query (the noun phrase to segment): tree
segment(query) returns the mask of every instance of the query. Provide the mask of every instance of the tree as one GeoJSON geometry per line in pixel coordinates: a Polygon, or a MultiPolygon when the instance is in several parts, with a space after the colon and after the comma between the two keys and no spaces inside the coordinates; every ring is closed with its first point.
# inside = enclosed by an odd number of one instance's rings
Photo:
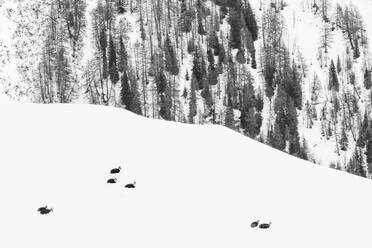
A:
{"type": "Polygon", "coordinates": [[[142,110],[141,106],[140,95],[138,89],[136,76],[133,75],[133,73],[131,73],[130,80],[130,84],[132,96],[131,106],[130,110],[134,113],[139,114],[137,115],[142,115],[142,110]]]}
{"type": "Polygon", "coordinates": [[[366,68],[364,74],[364,85],[366,89],[371,89],[372,85],[372,78],[371,71],[366,68]]]}
{"type": "Polygon", "coordinates": [[[339,90],[339,83],[335,66],[333,60],[331,60],[331,63],[329,71],[329,90],[333,90],[338,92],[339,90]]]}
{"type": "Polygon", "coordinates": [[[108,75],[107,60],[107,55],[106,51],[107,47],[107,38],[106,29],[104,26],[101,31],[99,39],[102,56],[102,64],[103,78],[106,79],[107,79],[108,75]]]}
{"type": "Polygon", "coordinates": [[[190,123],[194,123],[194,118],[197,114],[197,104],[196,91],[196,87],[197,83],[194,74],[192,77],[190,88],[189,108],[189,113],[188,118],[190,123]]]}
{"type": "Polygon", "coordinates": [[[193,65],[192,72],[195,79],[198,84],[198,89],[203,89],[204,87],[204,81],[206,74],[205,62],[203,57],[198,48],[195,52],[193,61],[193,65]]]}
{"type": "Polygon", "coordinates": [[[358,148],[356,148],[347,166],[346,171],[353,174],[363,177],[367,177],[367,170],[364,165],[364,160],[360,149],[358,148]]]}
{"type": "Polygon", "coordinates": [[[339,74],[342,70],[341,61],[340,62],[340,58],[338,55],[337,60],[337,71],[339,74]]]}
{"type": "Polygon", "coordinates": [[[340,149],[343,151],[347,151],[348,147],[348,139],[344,125],[342,127],[340,142],[340,149]]]}
{"type": "Polygon", "coordinates": [[[125,71],[122,76],[121,79],[121,84],[120,99],[121,103],[127,110],[131,110],[132,100],[132,93],[130,88],[128,76],[126,71],[125,71]]]}
{"type": "Polygon", "coordinates": [[[122,36],[120,36],[119,41],[120,50],[119,48],[118,68],[118,71],[122,73],[126,70],[128,69],[128,57],[127,53],[122,36]]]}
{"type": "Polygon", "coordinates": [[[224,125],[229,128],[234,130],[236,129],[235,124],[235,120],[233,108],[232,108],[229,106],[227,106],[225,110],[225,121],[224,125]]]}
{"type": "Polygon", "coordinates": [[[258,27],[254,13],[249,2],[247,2],[247,4],[245,8],[243,10],[245,23],[252,36],[254,42],[255,41],[258,39],[258,27]]]}
{"type": "Polygon", "coordinates": [[[240,64],[244,64],[246,63],[245,52],[243,48],[240,48],[237,53],[236,57],[236,61],[240,64]]]}
{"type": "Polygon", "coordinates": [[[241,46],[241,29],[242,27],[241,22],[241,18],[240,11],[238,11],[234,9],[230,9],[229,17],[230,29],[230,42],[231,48],[236,49],[240,48],[241,46]]]}
{"type": "Polygon", "coordinates": [[[169,38],[169,36],[168,35],[164,43],[165,62],[165,70],[167,71],[172,75],[178,75],[179,73],[179,69],[177,57],[176,53],[173,47],[169,38]]]}
{"type": "Polygon", "coordinates": [[[109,51],[109,72],[110,78],[112,83],[115,84],[119,81],[119,75],[117,65],[117,60],[116,51],[113,39],[111,35],[110,34],[109,51]]]}
{"type": "Polygon", "coordinates": [[[354,59],[358,59],[360,56],[359,42],[357,38],[356,38],[354,42],[355,46],[354,48],[354,52],[353,55],[354,59]]]}

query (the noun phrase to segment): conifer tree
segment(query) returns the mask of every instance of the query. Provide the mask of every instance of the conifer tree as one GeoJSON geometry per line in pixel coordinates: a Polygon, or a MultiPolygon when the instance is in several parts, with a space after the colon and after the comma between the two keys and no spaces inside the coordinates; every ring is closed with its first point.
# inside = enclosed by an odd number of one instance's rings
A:
{"type": "Polygon", "coordinates": [[[182,0],[181,3],[180,18],[180,22],[181,32],[188,33],[191,31],[192,27],[192,25],[193,15],[191,11],[187,9],[186,1],[184,0],[182,0]]]}
{"type": "Polygon", "coordinates": [[[193,62],[193,66],[192,71],[198,86],[198,88],[199,90],[204,88],[204,81],[206,74],[206,67],[205,62],[203,57],[198,48],[195,52],[193,62]]]}
{"type": "Polygon", "coordinates": [[[240,12],[234,9],[230,9],[229,17],[230,29],[230,42],[231,48],[236,49],[240,48],[241,46],[241,27],[242,29],[241,21],[241,17],[240,12]]]}
{"type": "Polygon", "coordinates": [[[356,148],[351,159],[348,164],[346,170],[347,172],[363,177],[367,177],[367,171],[364,165],[364,161],[360,148],[356,148]]]}
{"type": "Polygon", "coordinates": [[[251,6],[249,2],[247,2],[247,6],[245,7],[243,11],[244,13],[244,17],[245,23],[252,36],[254,42],[255,41],[258,39],[258,27],[256,19],[251,6]]]}
{"type": "Polygon", "coordinates": [[[243,88],[240,111],[241,113],[240,119],[241,127],[247,135],[253,138],[259,134],[261,123],[260,115],[257,115],[256,108],[255,110],[256,102],[254,88],[252,84],[252,78],[249,78],[248,82],[243,87],[243,88]]]}
{"type": "Polygon", "coordinates": [[[116,51],[113,39],[111,35],[110,34],[109,49],[109,72],[110,78],[112,83],[115,84],[119,81],[119,75],[117,65],[117,60],[116,51]]]}
{"type": "Polygon", "coordinates": [[[284,136],[279,125],[278,121],[276,120],[274,124],[274,128],[272,132],[272,137],[270,143],[271,146],[279,150],[283,150],[282,151],[286,148],[286,141],[284,136]]]}
{"type": "Polygon", "coordinates": [[[191,80],[190,79],[188,70],[186,70],[185,79],[187,81],[191,80]]]}
{"type": "Polygon", "coordinates": [[[236,61],[240,64],[244,64],[246,63],[245,52],[243,48],[240,48],[237,53],[236,57],[236,61]]]}
{"type": "Polygon", "coordinates": [[[360,53],[359,42],[357,38],[356,38],[354,42],[355,47],[354,48],[354,53],[353,55],[354,59],[358,59],[360,57],[360,53]]]}
{"type": "MultiPolygon", "coordinates": [[[[218,50],[219,46],[219,41],[216,31],[212,30],[209,35],[208,39],[209,45],[212,49],[218,50]]],[[[218,54],[219,53],[215,54],[217,56],[218,54]]]]}
{"type": "Polygon", "coordinates": [[[121,79],[121,84],[120,99],[121,103],[127,110],[131,110],[132,97],[132,93],[130,88],[128,76],[126,71],[125,71],[122,76],[121,79]]]}
{"type": "Polygon", "coordinates": [[[371,71],[366,68],[364,74],[364,85],[366,89],[371,89],[372,85],[372,78],[371,71]]]}
{"type": "Polygon", "coordinates": [[[371,134],[367,112],[365,112],[363,122],[362,120],[361,126],[359,132],[359,136],[356,143],[359,148],[363,148],[365,146],[368,139],[371,134]]]}
{"type": "Polygon", "coordinates": [[[340,57],[338,55],[337,60],[337,71],[339,74],[342,70],[340,57]]]}
{"type": "Polygon", "coordinates": [[[108,75],[107,60],[107,51],[106,53],[107,45],[107,40],[106,29],[104,26],[101,31],[99,39],[100,43],[100,45],[102,56],[102,68],[103,78],[106,79],[107,79],[108,75]]]}
{"type": "Polygon", "coordinates": [[[160,72],[156,75],[155,80],[157,88],[158,95],[159,94],[164,94],[166,91],[167,85],[167,81],[166,76],[165,76],[163,71],[158,71],[160,72]]]}
{"type": "Polygon", "coordinates": [[[343,151],[347,151],[348,147],[348,139],[344,125],[342,127],[340,142],[340,149],[343,151]]]}
{"type": "Polygon", "coordinates": [[[134,113],[139,114],[137,115],[142,115],[142,111],[140,98],[140,94],[138,90],[137,79],[135,75],[134,77],[133,73],[130,78],[130,84],[132,96],[131,106],[130,110],[134,113]]]}
{"type": "Polygon", "coordinates": [[[235,120],[233,108],[229,106],[227,106],[225,110],[225,121],[224,126],[228,127],[229,128],[234,130],[236,129],[235,126],[235,120]]]}
{"type": "Polygon", "coordinates": [[[338,92],[339,90],[339,83],[335,66],[333,60],[331,60],[331,63],[329,71],[329,90],[333,90],[338,92]]]}
{"type": "Polygon", "coordinates": [[[196,87],[197,83],[194,75],[193,74],[191,81],[190,91],[189,106],[189,116],[188,114],[189,123],[194,123],[194,118],[197,114],[197,104],[196,91],[196,87]]]}
{"type": "Polygon", "coordinates": [[[177,57],[176,53],[173,47],[169,38],[169,36],[168,35],[164,43],[165,61],[165,70],[169,72],[172,75],[178,75],[179,73],[179,69],[177,57]]]}
{"type": "Polygon", "coordinates": [[[118,68],[118,71],[122,73],[126,70],[128,69],[128,57],[127,53],[122,36],[120,36],[119,41],[120,50],[119,48],[118,68]]]}

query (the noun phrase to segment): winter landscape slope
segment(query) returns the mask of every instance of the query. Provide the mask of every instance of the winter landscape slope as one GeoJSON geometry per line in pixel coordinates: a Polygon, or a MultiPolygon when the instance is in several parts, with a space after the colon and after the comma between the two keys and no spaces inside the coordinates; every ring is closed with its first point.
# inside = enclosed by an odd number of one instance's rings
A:
{"type": "Polygon", "coordinates": [[[35,247],[42,248],[147,247],[172,248],[221,247],[303,248],[326,247],[370,247],[369,237],[372,223],[370,194],[372,187],[371,181],[338,171],[318,167],[273,149],[220,126],[196,126],[146,119],[123,110],[105,107],[82,105],[40,105],[3,103],[0,109],[0,166],[0,247],[13,248],[35,247]],[[123,166],[117,184],[110,185],[106,183],[111,167],[123,166]],[[250,228],[251,222],[259,219],[263,222],[272,222],[271,228],[266,230],[250,228]],[[45,205],[55,208],[49,215],[39,215],[36,209],[45,205]],[[123,186],[134,181],[138,182],[136,189],[127,189],[123,186]]]}
{"type": "Polygon", "coordinates": [[[166,0],[158,1],[110,0],[44,1],[0,0],[0,99],[8,98],[16,100],[46,103],[92,103],[126,108],[147,117],[201,124],[219,123],[293,155],[307,159],[321,165],[334,167],[367,177],[372,173],[372,144],[367,152],[367,146],[357,145],[364,116],[370,123],[371,101],[371,88],[365,86],[364,79],[372,74],[371,64],[372,0],[262,0],[240,1],[224,0],[190,1],[166,0]],[[265,57],[271,52],[263,50],[264,45],[274,43],[264,36],[264,30],[276,25],[264,23],[269,19],[281,22],[278,26],[282,33],[280,50],[288,51],[287,58],[301,76],[299,84],[301,95],[298,100],[302,106],[297,107],[292,117],[297,134],[290,138],[283,127],[278,136],[285,136],[285,144],[277,145],[271,140],[277,123],[278,112],[275,107],[281,80],[277,80],[273,96],[264,95],[267,88],[265,57]],[[254,18],[257,25],[257,40],[253,40],[253,35],[246,32],[246,20],[236,18],[236,22],[242,24],[240,38],[243,44],[241,48],[232,47],[231,19],[242,9],[251,11],[244,12],[244,17],[254,18]],[[126,61],[127,66],[119,72],[121,80],[115,83],[103,73],[109,54],[115,54],[117,63],[126,61]],[[194,62],[196,57],[204,61],[204,66],[208,75],[204,75],[202,86],[207,80],[208,90],[194,89],[194,62]],[[337,75],[340,84],[337,92],[329,88],[331,59],[336,63],[339,57],[341,70],[337,75]],[[359,20],[350,21],[357,27],[351,40],[346,36],[344,24],[348,16],[359,20]],[[176,72],[160,73],[168,66],[164,59],[170,54],[175,54],[176,72]],[[258,106],[242,106],[253,99],[241,100],[252,96],[263,101],[261,110],[258,106]],[[360,45],[360,55],[353,58],[353,42],[360,45]],[[313,83],[318,82],[317,99],[313,99],[313,83]],[[228,3],[239,2],[244,8],[235,9],[228,3]],[[188,32],[185,27],[186,17],[191,19],[188,32]],[[324,29],[328,32],[326,42],[322,38],[324,29]],[[162,82],[167,89],[164,93],[159,89],[162,82]],[[322,17],[322,6],[326,6],[326,15],[322,17]],[[346,15],[340,17],[337,7],[346,15]],[[292,152],[288,143],[295,143],[292,152]],[[115,49],[107,48],[111,41],[115,49]],[[253,57],[257,60],[257,66],[253,66],[253,57]],[[128,77],[124,84],[124,70],[128,77]],[[244,58],[237,59],[239,51],[244,58]],[[103,25],[105,18],[111,19],[103,25]],[[107,46],[101,49],[101,42],[107,46]],[[216,40],[218,45],[211,48],[216,40]],[[334,25],[341,20],[342,25],[334,25]],[[246,123],[241,122],[246,117],[246,123]]]}

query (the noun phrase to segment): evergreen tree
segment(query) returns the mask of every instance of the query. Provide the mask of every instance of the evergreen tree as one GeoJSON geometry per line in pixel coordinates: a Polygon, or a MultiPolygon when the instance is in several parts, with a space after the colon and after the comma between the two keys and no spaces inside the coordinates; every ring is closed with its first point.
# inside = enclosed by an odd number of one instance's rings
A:
{"type": "Polygon", "coordinates": [[[185,87],[183,91],[182,96],[184,99],[187,99],[188,93],[186,87],[185,87]]]}
{"type": "Polygon", "coordinates": [[[204,82],[206,74],[206,67],[205,62],[203,57],[200,53],[199,49],[198,48],[195,52],[193,62],[193,66],[192,71],[196,81],[198,84],[198,89],[203,89],[204,87],[204,82]]]}
{"type": "Polygon", "coordinates": [[[204,99],[205,100],[205,104],[210,108],[212,105],[213,104],[212,95],[211,91],[210,86],[207,82],[206,85],[205,84],[203,91],[202,89],[201,95],[204,99]]]}
{"type": "Polygon", "coordinates": [[[172,115],[171,110],[172,106],[172,102],[169,92],[170,94],[169,89],[166,94],[164,94],[160,95],[159,106],[160,106],[159,115],[165,120],[172,120],[172,115]]]}
{"type": "Polygon", "coordinates": [[[234,130],[236,129],[235,126],[235,120],[233,108],[232,108],[229,106],[227,106],[225,110],[225,123],[224,125],[229,128],[234,130]]]}
{"type": "Polygon", "coordinates": [[[366,144],[366,142],[369,138],[371,132],[370,130],[368,117],[367,112],[365,112],[363,121],[360,128],[359,132],[359,136],[357,140],[357,145],[359,148],[363,148],[366,144]]]}
{"type": "Polygon", "coordinates": [[[167,84],[167,80],[165,76],[163,71],[161,71],[156,75],[155,80],[158,94],[164,94],[166,92],[167,84]]]}
{"type": "Polygon", "coordinates": [[[230,42],[231,48],[236,49],[240,48],[241,46],[241,31],[242,27],[241,22],[241,18],[240,11],[238,11],[234,9],[230,9],[229,19],[230,27],[230,42]]]}
{"type": "Polygon", "coordinates": [[[241,114],[240,119],[241,127],[244,131],[245,134],[253,138],[254,138],[259,134],[262,123],[262,115],[258,112],[262,111],[260,104],[255,96],[255,91],[253,85],[253,80],[252,76],[248,73],[248,79],[247,83],[243,87],[242,94],[240,102],[241,102],[240,110],[241,114]]]}
{"type": "Polygon", "coordinates": [[[307,143],[305,139],[303,137],[302,141],[302,145],[300,151],[298,155],[298,157],[304,160],[309,160],[309,151],[307,143]]]}
{"type": "Polygon", "coordinates": [[[353,55],[354,59],[358,59],[360,56],[360,52],[358,39],[356,38],[354,42],[355,47],[354,48],[354,53],[353,55]]]}
{"type": "Polygon", "coordinates": [[[366,68],[364,74],[364,85],[366,89],[371,89],[372,85],[372,78],[371,71],[366,68]]]}
{"type": "Polygon", "coordinates": [[[270,145],[275,148],[283,151],[286,147],[286,141],[284,136],[279,125],[278,121],[276,120],[274,125],[274,129],[272,132],[272,140],[270,141],[270,145]]]}
{"type": "Polygon", "coordinates": [[[344,125],[343,125],[341,133],[340,145],[340,149],[343,151],[347,151],[348,147],[348,139],[344,125]]]}
{"type": "Polygon", "coordinates": [[[120,47],[119,51],[118,66],[118,71],[122,73],[126,70],[128,69],[128,57],[126,49],[124,43],[123,39],[120,35],[119,43],[120,47]]]}
{"type": "Polygon", "coordinates": [[[107,40],[106,29],[104,28],[102,28],[99,39],[100,43],[100,45],[102,56],[102,71],[103,75],[102,75],[104,79],[107,79],[108,75],[107,60],[107,51],[106,53],[107,45],[107,40]]]}
{"type": "Polygon", "coordinates": [[[112,36],[110,34],[109,51],[109,72],[110,78],[112,83],[115,84],[119,81],[119,75],[117,65],[117,60],[116,51],[112,36]]]}
{"type": "Polygon", "coordinates": [[[244,64],[246,63],[245,52],[243,48],[240,48],[237,53],[236,57],[236,61],[240,64],[244,64]]]}
{"type": "Polygon", "coordinates": [[[196,87],[197,83],[194,74],[192,77],[190,89],[189,107],[189,116],[188,114],[189,123],[194,123],[194,118],[197,114],[197,104],[196,91],[196,87]]]}
{"type": "Polygon", "coordinates": [[[339,55],[337,58],[337,71],[339,74],[342,70],[341,61],[339,55]]]}
{"type": "Polygon", "coordinates": [[[135,75],[134,77],[133,73],[130,78],[130,84],[132,96],[131,106],[130,110],[134,113],[139,114],[137,115],[142,115],[142,111],[140,98],[140,94],[138,90],[137,79],[135,75]]]}
{"type": "Polygon", "coordinates": [[[120,99],[121,103],[127,110],[131,110],[132,97],[132,93],[130,88],[129,81],[128,77],[127,72],[124,72],[121,78],[121,84],[120,99]]]}
{"type": "Polygon", "coordinates": [[[179,69],[176,52],[175,52],[168,35],[164,43],[165,62],[165,70],[169,72],[172,75],[178,75],[179,73],[179,69]]]}
{"type": "Polygon", "coordinates": [[[185,80],[188,81],[190,80],[189,75],[188,69],[187,71],[186,69],[185,80]]]}
{"type": "Polygon", "coordinates": [[[184,0],[181,1],[180,21],[181,32],[188,33],[191,31],[192,27],[193,16],[193,12],[187,9],[186,1],[184,0]]]}
{"type": "Polygon", "coordinates": [[[339,83],[335,66],[333,60],[331,60],[331,63],[329,71],[329,90],[334,90],[338,92],[339,90],[339,83]]]}
{"type": "MultiPolygon", "coordinates": [[[[219,41],[216,31],[212,30],[214,31],[211,31],[208,38],[209,46],[213,49],[218,50],[219,46],[219,41]]],[[[219,54],[215,54],[216,56],[219,54]]]]}
{"type": "Polygon", "coordinates": [[[244,13],[244,17],[245,23],[252,36],[254,42],[255,41],[258,39],[258,26],[253,11],[249,2],[247,2],[247,6],[245,7],[243,11],[244,13]]]}
{"type": "Polygon", "coordinates": [[[347,172],[363,177],[367,177],[367,171],[364,165],[364,160],[362,155],[360,149],[356,148],[351,159],[348,164],[346,170],[347,172]]]}

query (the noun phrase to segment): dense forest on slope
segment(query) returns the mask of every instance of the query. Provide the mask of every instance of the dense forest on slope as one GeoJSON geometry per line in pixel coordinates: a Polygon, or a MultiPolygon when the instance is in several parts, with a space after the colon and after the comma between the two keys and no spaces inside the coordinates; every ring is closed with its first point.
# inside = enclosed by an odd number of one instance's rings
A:
{"type": "Polygon", "coordinates": [[[7,64],[17,64],[17,69],[8,71],[16,76],[0,78],[3,92],[17,100],[27,99],[40,103],[90,103],[120,107],[147,117],[187,123],[206,124],[221,124],[297,157],[369,178],[372,171],[372,125],[371,120],[372,82],[370,49],[366,22],[357,5],[346,1],[314,0],[100,0],[93,1],[77,0],[60,0],[8,1],[4,0],[0,3],[4,15],[11,25],[11,40],[2,40],[0,53],[4,72],[7,64]]]}

